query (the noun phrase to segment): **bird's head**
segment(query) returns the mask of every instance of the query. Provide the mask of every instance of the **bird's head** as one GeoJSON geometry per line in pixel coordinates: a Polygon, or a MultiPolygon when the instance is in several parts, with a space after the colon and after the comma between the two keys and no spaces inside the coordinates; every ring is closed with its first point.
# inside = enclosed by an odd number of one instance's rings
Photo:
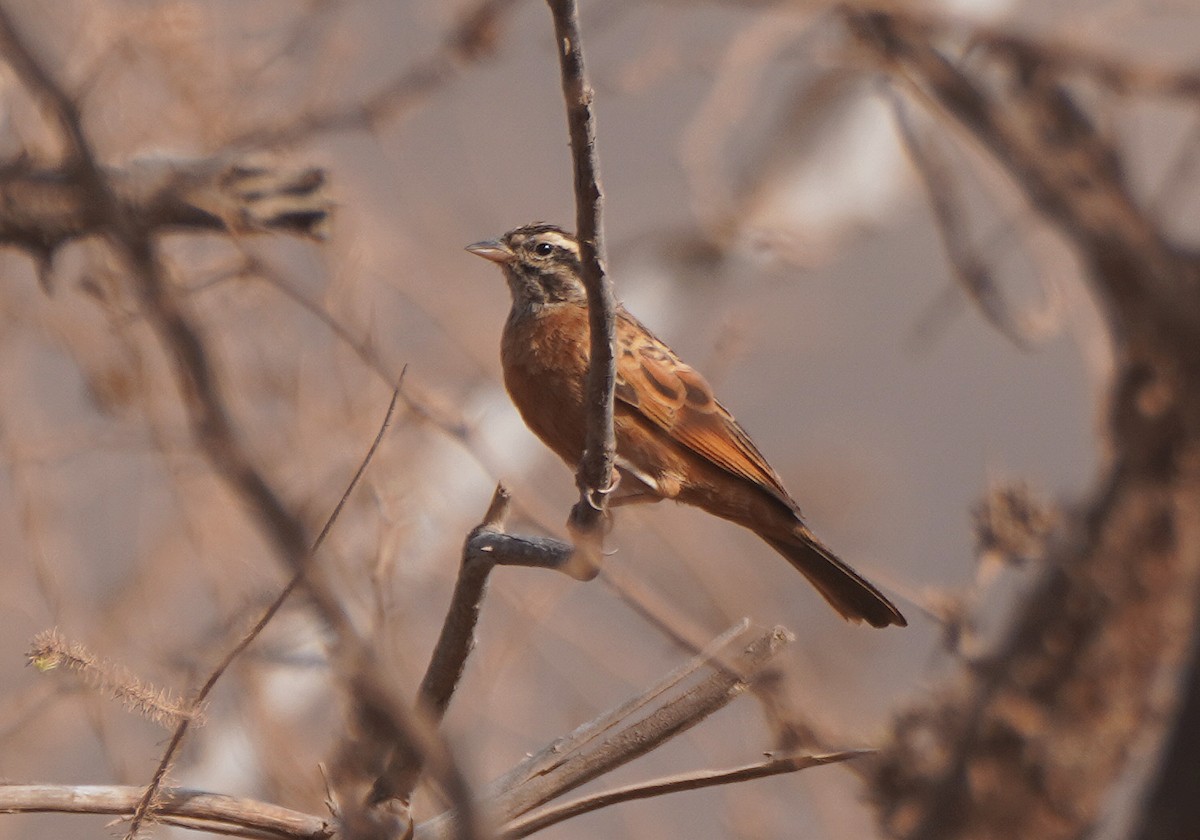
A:
{"type": "Polygon", "coordinates": [[[466,247],[467,251],[496,263],[502,267],[513,297],[514,311],[562,303],[582,304],[586,302],[586,293],[582,283],[579,246],[575,237],[556,226],[543,223],[534,223],[510,231],[498,239],[478,242],[466,247]]]}

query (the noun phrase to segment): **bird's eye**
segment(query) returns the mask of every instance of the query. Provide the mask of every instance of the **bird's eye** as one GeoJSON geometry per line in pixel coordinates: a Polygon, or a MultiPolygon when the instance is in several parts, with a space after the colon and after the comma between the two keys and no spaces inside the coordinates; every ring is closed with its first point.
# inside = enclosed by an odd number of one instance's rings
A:
{"type": "Polygon", "coordinates": [[[548,256],[552,254],[554,250],[554,246],[548,242],[539,242],[534,247],[534,253],[540,256],[548,256]]]}

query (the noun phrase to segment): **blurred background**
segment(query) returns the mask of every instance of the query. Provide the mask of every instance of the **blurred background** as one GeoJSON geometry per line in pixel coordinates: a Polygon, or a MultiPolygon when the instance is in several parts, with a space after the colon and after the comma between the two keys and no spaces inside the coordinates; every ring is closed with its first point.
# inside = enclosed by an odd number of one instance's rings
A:
{"type": "MultiPolygon", "coordinates": [[[[625,305],[706,375],[785,480],[816,533],[896,600],[911,626],[883,631],[844,624],[794,571],[751,533],[671,503],[620,512],[608,543],[612,575],[668,606],[673,620],[712,638],[745,615],[757,626],[785,625],[799,636],[780,661],[789,709],[834,747],[871,746],[895,710],[937,683],[951,665],[939,619],[947,600],[970,592],[985,612],[1000,605],[1007,585],[979,572],[971,511],[991,487],[1016,480],[1068,505],[1085,496],[1104,456],[1098,436],[1110,359],[1101,326],[1070,253],[964,141],[940,137],[965,186],[973,236],[1002,296],[988,319],[956,281],[895,121],[896,100],[824,4],[600,2],[582,4],[585,47],[596,95],[609,271],[625,305]]],[[[501,2],[478,47],[419,89],[408,74],[440,55],[472,5],[459,2],[115,2],[6,5],[63,85],[78,96],[95,152],[106,165],[241,152],[326,168],[337,207],[325,242],[180,233],[162,240],[168,266],[212,348],[242,441],[315,530],[335,505],[376,432],[402,368],[406,400],[324,552],[360,622],[380,635],[415,689],[446,606],[466,532],[478,522],[499,479],[514,492],[514,531],[560,534],[575,493],[572,474],[522,426],[499,381],[498,341],[509,300],[500,272],[462,247],[536,219],[574,226],[570,161],[551,19],[540,2],[501,2]],[[387,106],[360,120],[353,109],[384,91],[387,106]]],[[[186,696],[286,581],[286,572],[193,447],[165,359],[117,268],[95,242],[59,251],[41,282],[26,255],[0,254],[0,775],[8,781],[145,784],[167,733],[68,676],[25,667],[30,638],[50,626],[153,683],[186,696]]],[[[481,782],[649,684],[688,655],[608,582],[581,584],[545,571],[498,569],[485,602],[479,640],[444,729],[470,779],[481,782]]],[[[345,727],[324,659],[324,637],[300,595],[223,680],[169,776],[170,783],[259,798],[323,814],[321,771],[345,727]]],[[[869,838],[875,830],[852,769],[833,767],[607,809],[544,832],[549,837],[869,838]]],[[[1200,16],[1190,3],[956,1],[929,11],[1169,63],[1194,48],[1200,16]]],[[[1131,179],[1185,235],[1197,221],[1172,161],[1194,139],[1187,115],[1143,102],[1106,110],[1135,167],[1131,179]]],[[[674,742],[593,787],[755,760],[776,745],[762,707],[748,696],[674,742]]],[[[53,157],[58,152],[34,102],[0,69],[0,154],[53,157]]],[[[96,837],[107,817],[3,816],[0,838],[96,837]]],[[[937,130],[913,103],[900,103],[912,120],[937,130]]]]}

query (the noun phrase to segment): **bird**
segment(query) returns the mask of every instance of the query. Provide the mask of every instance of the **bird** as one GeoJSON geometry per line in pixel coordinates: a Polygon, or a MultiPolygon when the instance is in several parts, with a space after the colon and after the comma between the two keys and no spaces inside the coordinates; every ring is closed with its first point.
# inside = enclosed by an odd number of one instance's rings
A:
{"type": "MultiPolygon", "coordinates": [[[[906,626],[906,619],[888,598],[817,539],[804,522],[799,508],[780,478],[736,419],[716,398],[707,380],[619,304],[615,313],[615,364],[614,417],[616,488],[610,497],[610,507],[669,499],[692,506],[751,530],[796,567],[843,618],[877,627],[906,626]]],[[[579,463],[585,440],[585,393],[590,354],[588,310],[577,238],[560,227],[540,222],[521,226],[496,239],[472,243],[466,251],[500,265],[511,294],[511,307],[501,337],[501,363],[505,387],[527,427],[571,467],[579,463]]]]}

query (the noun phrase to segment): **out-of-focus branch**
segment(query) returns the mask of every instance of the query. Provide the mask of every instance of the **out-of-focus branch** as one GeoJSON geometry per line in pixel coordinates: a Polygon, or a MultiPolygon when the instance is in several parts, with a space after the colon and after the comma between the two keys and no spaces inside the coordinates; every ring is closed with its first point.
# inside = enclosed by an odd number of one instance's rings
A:
{"type": "MultiPolygon", "coordinates": [[[[145,230],[211,230],[235,233],[285,232],[311,237],[321,236],[332,205],[325,191],[325,173],[319,169],[287,170],[217,159],[157,159],[139,162],[124,169],[106,169],[102,174],[132,226],[145,230]]],[[[0,171],[0,245],[16,246],[39,255],[50,253],[70,240],[103,232],[108,223],[79,181],[76,169],[30,170],[20,161],[0,171]]]]}
{"type": "Polygon", "coordinates": [[[862,44],[875,51],[893,77],[942,114],[960,124],[1002,164],[1038,210],[1058,225],[1087,259],[1121,340],[1133,332],[1162,329],[1159,301],[1172,303],[1176,311],[1187,312],[1194,285],[1190,270],[1130,195],[1119,159],[1108,140],[1100,135],[1066,90],[1051,75],[1021,63],[1000,67],[1007,90],[1002,99],[994,97],[928,43],[920,27],[903,16],[883,12],[863,13],[847,12],[847,19],[862,44]]]}
{"type": "MultiPolygon", "coordinates": [[[[297,571],[250,628],[226,654],[212,671],[191,701],[192,715],[182,720],[175,729],[163,753],[150,783],[146,788],[131,821],[130,835],[135,835],[138,827],[152,808],[156,806],[160,788],[174,757],[187,733],[191,719],[203,705],[218,682],[232,664],[261,634],[303,579],[303,574],[297,571]]],[[[313,554],[320,548],[343,509],[347,500],[359,483],[380,444],[393,416],[398,396],[397,385],[376,436],[355,473],[313,544],[313,554]]]]}
{"type": "MultiPolygon", "coordinates": [[[[1194,659],[1185,680],[1181,680],[1180,688],[1183,697],[1175,726],[1168,728],[1160,765],[1140,806],[1140,826],[1129,834],[1130,840],[1192,840],[1200,823],[1200,800],[1197,796],[1197,756],[1200,752],[1200,667],[1194,659]]],[[[1192,648],[1198,643],[1198,630],[1193,630],[1192,648]]]]}
{"type": "MultiPolygon", "coordinates": [[[[156,806],[155,820],[196,830],[237,836],[281,840],[325,840],[335,834],[332,821],[264,802],[181,788],[166,788],[161,791],[156,806]]],[[[137,786],[5,785],[0,785],[0,813],[68,813],[128,816],[134,813],[144,790],[137,786]]]]}
{"type": "Polygon", "coordinates": [[[585,396],[587,411],[585,446],[577,472],[580,498],[569,519],[585,561],[598,567],[607,495],[614,487],[613,470],[615,443],[613,428],[613,409],[615,378],[614,334],[616,305],[611,283],[605,272],[602,236],[602,199],[592,103],[593,92],[586,78],[576,3],[572,0],[547,0],[553,16],[573,161],[577,237],[579,242],[582,279],[587,293],[590,335],[590,364],[585,396]]]}
{"type": "Polygon", "coordinates": [[[1020,37],[961,63],[947,57],[942,29],[936,40],[927,20],[898,11],[844,6],[841,11],[852,32],[890,78],[973,141],[1002,167],[1027,200],[1076,250],[1108,320],[1117,362],[1110,421],[1112,466],[1086,506],[1065,518],[1007,631],[974,666],[932,699],[898,716],[873,781],[887,832],[897,838],[1076,838],[1094,832],[1133,752],[1177,710],[1179,675],[1200,647],[1187,644],[1196,622],[1200,558],[1200,361],[1197,268],[1192,257],[1156,225],[1131,188],[1118,147],[1073,95],[1052,51],[1020,37]]]}
{"type": "Polygon", "coordinates": [[[725,667],[729,673],[736,674],[727,664],[731,658],[726,649],[746,633],[750,626],[749,619],[743,619],[715,638],[707,645],[642,693],[605,712],[539,751],[530,755],[488,786],[488,794],[494,797],[516,788],[526,780],[549,771],[566,755],[581,751],[597,740],[605,737],[635,715],[654,703],[660,702],[665,695],[696,675],[702,669],[712,667],[725,667]]]}
{"type": "MultiPolygon", "coordinates": [[[[678,734],[687,731],[746,691],[772,657],[794,638],[785,629],[777,628],[751,641],[739,654],[725,659],[727,667],[719,668],[701,681],[662,700],[667,693],[661,684],[539,751],[490,786],[480,806],[502,823],[520,817],[537,807],[655,749],[678,734]],[[652,708],[644,715],[634,716],[653,702],[652,708]]],[[[449,837],[457,818],[452,811],[418,825],[414,836],[420,840],[432,840],[449,837]]],[[[668,681],[674,686],[679,678],[670,674],[668,681]]]]}
{"type": "Polygon", "coordinates": [[[918,128],[898,95],[894,93],[889,98],[900,133],[915,169],[924,187],[949,263],[960,286],[983,316],[1003,335],[1021,349],[1029,350],[1054,331],[1043,324],[1036,328],[1031,320],[1018,318],[1012,311],[987,262],[972,243],[965,211],[965,206],[950,166],[938,153],[932,133],[918,128]]]}
{"type": "Polygon", "coordinates": [[[969,47],[984,50],[1018,64],[1034,64],[1059,78],[1085,78],[1116,93],[1178,99],[1200,99],[1200,69],[1193,67],[1176,67],[1142,63],[1136,55],[1121,56],[1078,37],[1051,37],[1033,36],[1018,28],[984,24],[968,15],[950,14],[915,5],[903,9],[871,0],[839,4],[843,13],[866,16],[875,13],[900,15],[911,30],[926,39],[959,38],[969,47]]]}
{"type": "Polygon", "coordinates": [[[500,834],[506,840],[517,840],[574,817],[613,805],[675,793],[754,780],[840,762],[874,753],[870,750],[856,750],[820,755],[803,755],[782,757],[729,769],[700,771],[667,777],[623,787],[580,798],[535,812],[521,819],[510,822],[500,834]]]}
{"type": "Polygon", "coordinates": [[[340,107],[312,111],[284,125],[250,129],[229,139],[225,146],[236,149],[278,148],[298,144],[322,133],[360,129],[371,129],[383,122],[394,119],[422,103],[435,91],[458,76],[464,67],[481,60],[493,51],[502,19],[516,0],[483,0],[462,17],[460,22],[443,40],[438,50],[363,100],[340,107]]]}
{"type": "MultiPolygon", "coordinates": [[[[69,162],[77,168],[85,201],[106,224],[102,234],[129,271],[148,320],[171,361],[194,438],[213,470],[243,503],[279,557],[295,574],[302,574],[313,604],[338,638],[332,664],[348,689],[361,721],[368,721],[373,734],[408,748],[441,783],[448,796],[464,814],[458,825],[459,837],[478,838],[483,834],[466,780],[435,731],[418,719],[388,675],[392,670],[379,663],[345,611],[331,581],[309,560],[311,539],[302,520],[283,500],[256,465],[234,431],[231,415],[200,332],[184,310],[176,292],[165,281],[150,232],[138,227],[121,205],[90,150],[75,103],[56,83],[20,36],[6,10],[0,7],[0,52],[35,98],[43,103],[61,130],[69,162]]],[[[375,836],[392,829],[387,815],[370,813],[354,802],[346,832],[351,836],[375,836]]]]}
{"type": "MultiPolygon", "coordinates": [[[[714,664],[712,657],[747,628],[743,621],[714,641],[704,653],[681,666],[643,694],[606,713],[527,759],[493,786],[494,807],[515,817],[661,745],[665,741],[697,724],[744,692],[773,656],[793,638],[779,627],[757,638],[708,677],[673,696],[665,696],[705,666],[714,664]]],[[[337,833],[331,821],[265,803],[197,791],[162,788],[155,804],[155,820],[188,828],[279,840],[322,840],[337,833]]],[[[862,750],[818,756],[791,756],[722,771],[701,771],[619,789],[562,805],[504,827],[503,837],[522,837],[551,824],[612,804],[674,792],[750,780],[858,757],[862,750]]],[[[144,788],[112,786],[0,785],[0,813],[59,812],[128,815],[136,813],[144,788]]],[[[417,827],[418,838],[462,836],[457,812],[448,813],[417,827]]],[[[501,502],[493,505],[483,527],[498,524],[501,502]]]]}

